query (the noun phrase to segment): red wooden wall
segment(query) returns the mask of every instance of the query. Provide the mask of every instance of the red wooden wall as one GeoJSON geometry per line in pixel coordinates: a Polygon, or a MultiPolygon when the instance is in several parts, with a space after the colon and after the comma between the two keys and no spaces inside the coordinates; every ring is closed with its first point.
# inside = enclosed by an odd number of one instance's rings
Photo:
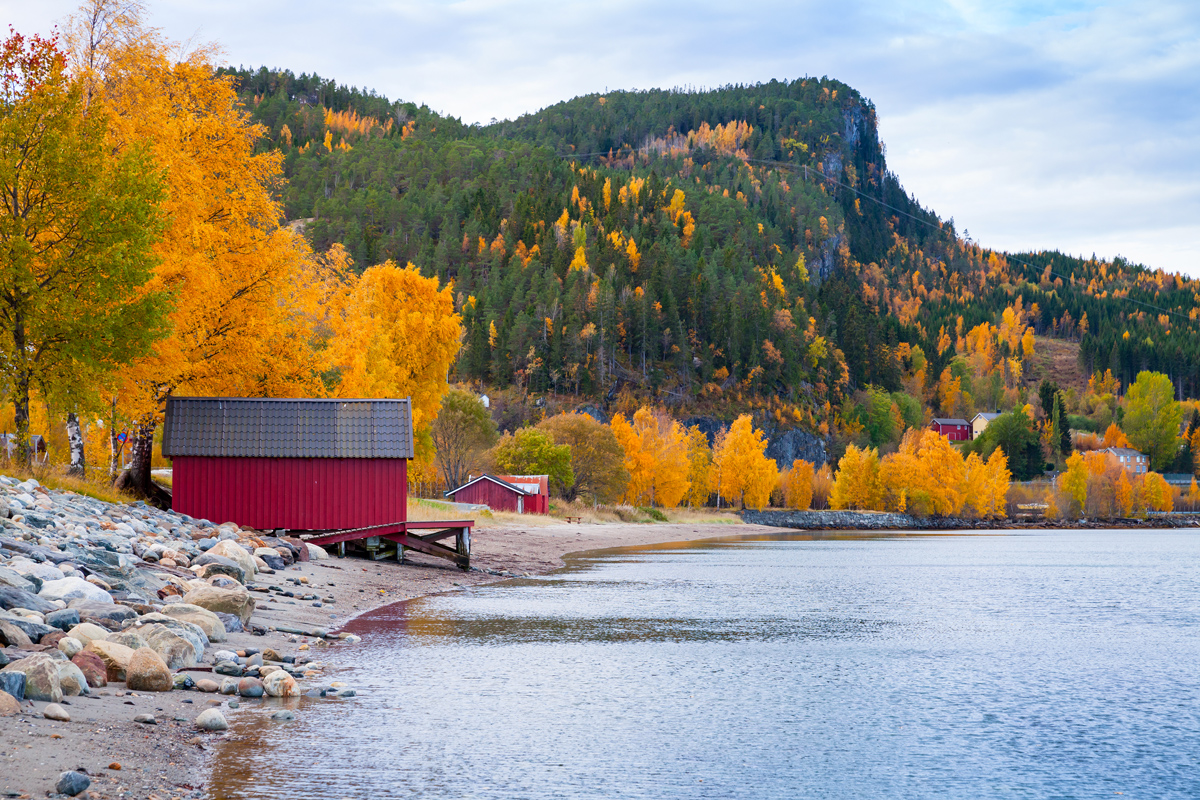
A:
{"type": "Polygon", "coordinates": [[[335,530],[407,521],[407,463],[406,459],[300,458],[238,458],[178,456],[173,459],[173,510],[219,524],[228,521],[262,530],[282,528],[293,530],[335,530]]]}
{"type": "MultiPolygon", "coordinates": [[[[453,493],[450,498],[456,502],[478,504],[484,504],[493,510],[517,512],[518,508],[518,499],[519,495],[515,492],[489,480],[480,480],[453,493]]],[[[533,498],[525,497],[525,504],[533,498]]]]}

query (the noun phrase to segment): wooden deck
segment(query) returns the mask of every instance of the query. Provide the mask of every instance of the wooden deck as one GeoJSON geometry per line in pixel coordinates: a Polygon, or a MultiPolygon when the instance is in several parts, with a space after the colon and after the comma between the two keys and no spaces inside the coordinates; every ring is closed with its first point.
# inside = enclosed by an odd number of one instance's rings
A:
{"type": "Polygon", "coordinates": [[[463,570],[470,570],[470,533],[475,520],[420,520],[337,531],[307,532],[299,537],[305,541],[320,546],[339,545],[339,554],[344,555],[346,541],[383,540],[395,543],[397,559],[402,561],[404,548],[449,560],[463,570]],[[452,537],[455,541],[453,549],[441,542],[452,537]]]}

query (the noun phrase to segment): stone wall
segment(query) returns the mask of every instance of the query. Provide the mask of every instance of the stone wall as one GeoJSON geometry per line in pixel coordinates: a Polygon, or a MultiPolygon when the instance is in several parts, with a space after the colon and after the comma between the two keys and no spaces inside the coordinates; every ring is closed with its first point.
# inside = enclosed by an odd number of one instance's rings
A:
{"type": "Polygon", "coordinates": [[[746,523],[785,528],[848,530],[912,529],[929,527],[927,523],[905,514],[887,512],[814,510],[804,511],[763,511],[745,510],[742,515],[746,523]]]}

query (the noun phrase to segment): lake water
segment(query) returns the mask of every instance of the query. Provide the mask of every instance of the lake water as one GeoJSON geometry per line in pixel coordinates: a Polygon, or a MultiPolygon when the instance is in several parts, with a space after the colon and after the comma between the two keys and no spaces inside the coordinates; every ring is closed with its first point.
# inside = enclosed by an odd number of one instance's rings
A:
{"type": "Polygon", "coordinates": [[[267,722],[266,709],[240,715],[232,726],[241,737],[220,750],[208,791],[218,798],[1108,798],[1200,798],[1200,534],[1142,530],[876,536],[797,536],[713,541],[595,553],[553,575],[470,589],[387,607],[351,624],[365,639],[352,650],[357,668],[342,677],[362,692],[353,700],[300,700],[295,723],[267,722]]]}

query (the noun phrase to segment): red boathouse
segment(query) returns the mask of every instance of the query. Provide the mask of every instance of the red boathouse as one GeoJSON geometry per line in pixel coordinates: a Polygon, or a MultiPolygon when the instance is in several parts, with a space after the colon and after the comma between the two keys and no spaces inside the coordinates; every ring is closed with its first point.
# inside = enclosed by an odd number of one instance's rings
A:
{"type": "Polygon", "coordinates": [[[169,397],[162,446],[163,455],[173,460],[173,510],[217,523],[228,521],[260,530],[331,531],[398,524],[402,530],[407,518],[407,460],[413,457],[412,409],[408,399],[366,399],[356,400],[169,397]]]}

